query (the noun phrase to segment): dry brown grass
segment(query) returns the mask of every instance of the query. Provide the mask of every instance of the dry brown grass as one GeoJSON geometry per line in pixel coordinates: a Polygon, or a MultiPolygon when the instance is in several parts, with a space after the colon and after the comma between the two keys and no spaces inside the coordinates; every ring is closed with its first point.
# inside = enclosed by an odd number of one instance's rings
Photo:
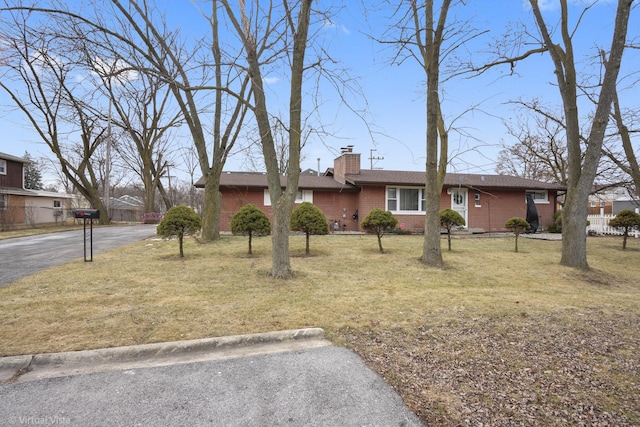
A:
{"type": "Polygon", "coordinates": [[[293,280],[281,281],[267,277],[270,261],[270,238],[254,239],[254,256],[247,256],[247,238],[225,237],[211,245],[185,241],[185,259],[178,258],[177,241],[150,240],[96,256],[92,264],[78,260],[23,279],[0,289],[0,355],[63,351],[250,333],[305,327],[323,327],[334,343],[352,348],[392,384],[425,423],[445,425],[534,425],[593,424],[640,425],[640,327],[639,240],[631,240],[625,252],[620,238],[589,238],[590,272],[580,272],[558,265],[561,242],[520,239],[520,253],[513,252],[513,237],[454,239],[452,252],[444,252],[445,270],[428,269],[419,262],[422,240],[419,236],[384,236],[385,254],[379,254],[375,236],[331,235],[311,238],[311,256],[304,256],[304,236],[291,237],[293,280]]]}

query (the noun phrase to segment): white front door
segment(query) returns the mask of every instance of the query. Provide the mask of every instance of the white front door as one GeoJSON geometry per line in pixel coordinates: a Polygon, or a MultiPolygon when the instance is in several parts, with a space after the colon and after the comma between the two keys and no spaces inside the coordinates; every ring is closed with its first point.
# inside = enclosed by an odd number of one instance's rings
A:
{"type": "Polygon", "coordinates": [[[459,213],[464,219],[466,224],[468,225],[468,214],[467,216],[468,208],[468,190],[465,188],[459,188],[455,189],[451,189],[451,209],[459,213]]]}

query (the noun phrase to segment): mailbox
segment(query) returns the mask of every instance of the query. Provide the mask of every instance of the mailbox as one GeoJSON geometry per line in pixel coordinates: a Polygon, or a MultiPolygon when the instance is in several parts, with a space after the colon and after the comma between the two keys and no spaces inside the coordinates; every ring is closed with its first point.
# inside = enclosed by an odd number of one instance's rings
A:
{"type": "Polygon", "coordinates": [[[100,215],[99,210],[95,209],[75,209],[74,211],[73,209],[74,217],[74,218],[95,219],[99,219],[100,215]]]}

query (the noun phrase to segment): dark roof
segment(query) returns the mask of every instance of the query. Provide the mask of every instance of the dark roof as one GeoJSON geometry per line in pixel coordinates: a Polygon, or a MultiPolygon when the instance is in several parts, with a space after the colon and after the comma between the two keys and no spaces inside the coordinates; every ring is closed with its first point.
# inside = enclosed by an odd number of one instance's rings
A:
{"type": "MultiPolygon", "coordinates": [[[[464,186],[462,187],[503,188],[543,189],[550,190],[565,190],[566,187],[556,184],[542,182],[540,181],[505,175],[469,174],[447,173],[443,185],[445,187],[451,187],[464,186]]],[[[361,170],[360,174],[350,174],[346,175],[346,181],[355,185],[423,185],[426,179],[425,172],[380,170],[361,170]]]]}
{"type": "MultiPolygon", "coordinates": [[[[332,169],[322,176],[300,175],[299,188],[304,189],[329,190],[355,190],[364,185],[395,185],[418,186],[425,184],[425,172],[378,170],[361,170],[360,174],[346,174],[346,184],[342,184],[334,179],[332,169]]],[[[447,173],[443,186],[448,187],[491,188],[514,188],[565,191],[565,186],[517,177],[502,175],[447,173]]],[[[267,188],[266,174],[262,173],[240,172],[224,172],[221,176],[221,188],[236,187],[267,188]]],[[[204,187],[204,181],[202,177],[194,186],[198,187],[204,187]]],[[[281,186],[286,186],[286,176],[281,176],[281,186]]]]}
{"type": "MultiPolygon", "coordinates": [[[[266,174],[262,173],[242,172],[223,172],[220,178],[220,186],[223,188],[239,187],[240,188],[267,188],[267,181],[266,174]]],[[[326,190],[349,191],[357,191],[358,188],[350,184],[342,184],[335,180],[329,176],[305,175],[300,175],[298,188],[303,189],[326,190]]],[[[200,188],[204,187],[204,179],[200,178],[195,186],[200,188]]],[[[286,186],[286,176],[281,176],[280,180],[282,187],[286,186]]]]}

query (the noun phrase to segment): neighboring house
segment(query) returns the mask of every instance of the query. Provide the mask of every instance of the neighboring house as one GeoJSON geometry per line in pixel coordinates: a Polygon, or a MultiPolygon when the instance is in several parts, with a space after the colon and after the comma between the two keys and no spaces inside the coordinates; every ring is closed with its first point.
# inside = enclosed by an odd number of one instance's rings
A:
{"type": "Polygon", "coordinates": [[[588,212],[590,215],[603,213],[606,214],[611,214],[613,209],[613,201],[620,198],[628,197],[629,195],[627,189],[620,187],[600,186],[596,183],[594,186],[594,192],[589,197],[589,205],[588,212]]]}
{"type": "MultiPolygon", "coordinates": [[[[425,204],[424,195],[425,172],[417,172],[361,169],[360,154],[352,152],[352,147],[346,147],[335,161],[333,167],[320,176],[307,173],[300,175],[297,203],[308,201],[320,208],[329,220],[332,231],[361,231],[359,224],[372,209],[379,208],[390,211],[399,220],[399,227],[412,232],[423,233],[425,204]]],[[[526,217],[526,195],[531,192],[535,201],[541,227],[546,227],[552,220],[556,209],[558,193],[566,190],[563,186],[510,176],[461,174],[446,174],[440,201],[440,209],[451,208],[459,212],[465,219],[468,228],[478,232],[505,231],[504,224],[511,216],[526,217]]],[[[222,172],[220,188],[223,197],[220,219],[220,231],[229,231],[231,218],[243,206],[249,203],[255,204],[273,220],[270,198],[267,187],[266,175],[262,173],[222,172]]],[[[202,178],[195,185],[200,188],[205,187],[202,178]]],[[[281,178],[282,186],[286,185],[286,176],[281,178]]]]}
{"type": "Polygon", "coordinates": [[[140,222],[145,211],[144,203],[140,198],[128,195],[124,195],[116,199],[112,197],[109,200],[109,208],[110,218],[112,221],[123,222],[140,222]]]}
{"type": "Polygon", "coordinates": [[[16,227],[29,226],[46,223],[64,222],[71,209],[73,196],[68,194],[24,189],[24,165],[29,162],[22,158],[0,152],[0,230],[5,230],[16,227]]]}
{"type": "Polygon", "coordinates": [[[599,188],[596,184],[596,190],[589,197],[589,215],[615,215],[622,210],[628,209],[633,210],[640,207],[640,198],[634,197],[626,187],[610,187],[608,186],[599,188]]]}
{"type": "Polygon", "coordinates": [[[621,197],[616,199],[612,203],[612,212],[611,212],[613,216],[617,215],[620,211],[625,210],[631,210],[637,212],[640,207],[640,198],[625,197],[621,197]]]}

